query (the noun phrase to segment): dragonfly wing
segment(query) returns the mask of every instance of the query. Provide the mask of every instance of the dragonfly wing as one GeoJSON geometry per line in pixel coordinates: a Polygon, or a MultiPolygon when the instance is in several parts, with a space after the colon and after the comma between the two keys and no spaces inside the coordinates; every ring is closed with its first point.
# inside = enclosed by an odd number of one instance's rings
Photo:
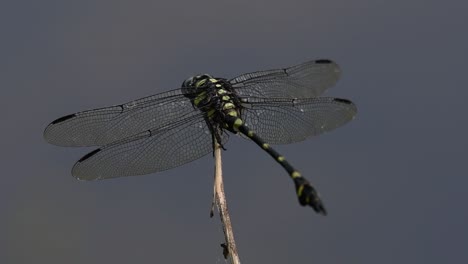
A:
{"type": "Polygon", "coordinates": [[[134,136],[111,144],[95,150],[86,155],[75,164],[72,170],[72,175],[81,180],[94,180],[147,174],[165,170],[179,166],[204,156],[212,151],[212,135],[206,123],[201,114],[197,118],[183,119],[166,127],[146,131],[134,136]]]}
{"type": "Polygon", "coordinates": [[[287,144],[302,141],[311,136],[315,136],[334,129],[343,125],[354,118],[357,112],[356,106],[350,100],[334,98],[322,97],[316,98],[294,99],[247,98],[243,99],[244,103],[244,107],[241,112],[241,116],[247,126],[253,130],[260,137],[267,142],[273,144],[287,144]]]}
{"type": "Polygon", "coordinates": [[[332,61],[328,60],[314,60],[287,68],[274,70],[262,71],[244,74],[230,80],[230,82],[239,96],[266,98],[307,98],[316,97],[320,95],[327,89],[336,83],[340,76],[340,69],[338,65],[332,61]]]}
{"type": "Polygon", "coordinates": [[[143,131],[163,127],[175,121],[200,112],[195,111],[189,99],[185,96],[183,89],[177,89],[123,104],[114,106],[80,112],[59,118],[47,126],[44,132],[44,138],[51,144],[62,146],[103,146],[111,143],[137,134],[143,131]]]}

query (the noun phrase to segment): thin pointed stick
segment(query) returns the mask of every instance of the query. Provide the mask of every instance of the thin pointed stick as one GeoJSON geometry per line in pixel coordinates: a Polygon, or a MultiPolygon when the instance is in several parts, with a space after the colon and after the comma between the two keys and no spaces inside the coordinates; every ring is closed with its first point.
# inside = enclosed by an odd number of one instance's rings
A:
{"type": "MultiPolygon", "coordinates": [[[[221,246],[224,248],[223,254],[224,254],[227,259],[226,253],[230,259],[232,264],[240,264],[238,253],[234,238],[233,229],[232,229],[230,217],[228,212],[227,203],[224,190],[222,174],[221,148],[219,144],[215,143],[214,153],[215,161],[215,169],[214,192],[214,199],[216,202],[217,208],[222,222],[225,239],[225,244],[221,246]]],[[[211,213],[213,215],[213,207],[211,213]]]]}

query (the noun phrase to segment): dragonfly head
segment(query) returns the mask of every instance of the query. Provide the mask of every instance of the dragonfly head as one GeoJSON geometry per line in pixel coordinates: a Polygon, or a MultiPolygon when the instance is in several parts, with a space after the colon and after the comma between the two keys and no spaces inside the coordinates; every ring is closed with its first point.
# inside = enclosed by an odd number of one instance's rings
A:
{"type": "Polygon", "coordinates": [[[211,75],[207,74],[203,74],[199,75],[193,76],[187,79],[183,82],[182,87],[194,87],[196,88],[203,85],[207,80],[213,78],[211,75]]]}

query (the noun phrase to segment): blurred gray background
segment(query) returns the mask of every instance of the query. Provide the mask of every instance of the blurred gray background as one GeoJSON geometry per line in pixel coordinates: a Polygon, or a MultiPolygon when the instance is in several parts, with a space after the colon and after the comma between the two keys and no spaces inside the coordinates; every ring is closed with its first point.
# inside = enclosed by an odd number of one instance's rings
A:
{"type": "Polygon", "coordinates": [[[179,87],[188,76],[205,72],[221,77],[233,77],[245,72],[289,66],[317,58],[329,58],[339,63],[343,72],[341,81],[325,95],[352,99],[359,109],[356,120],[331,133],[296,144],[277,148],[318,187],[330,214],[324,217],[298,205],[291,182],[281,167],[253,143],[233,136],[223,154],[226,191],[241,261],[247,263],[468,263],[467,160],[467,117],[468,5],[463,1],[401,1],[367,0],[265,1],[248,0],[228,1],[71,0],[51,1],[4,0],[0,4],[0,94],[1,102],[0,263],[224,263],[219,245],[223,240],[219,217],[208,218],[212,195],[213,161],[210,155],[176,169],[152,175],[95,182],[80,182],[71,177],[70,170],[75,161],[92,149],[61,148],[47,144],[42,137],[44,126],[58,117],[82,110],[116,104],[179,87]]]}

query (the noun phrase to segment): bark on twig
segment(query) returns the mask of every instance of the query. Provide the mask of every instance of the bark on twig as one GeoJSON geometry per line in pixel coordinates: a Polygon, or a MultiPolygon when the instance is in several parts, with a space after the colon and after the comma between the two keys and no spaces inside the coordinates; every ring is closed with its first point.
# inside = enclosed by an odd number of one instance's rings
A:
{"type": "MultiPolygon", "coordinates": [[[[223,184],[222,171],[221,150],[221,146],[216,143],[214,151],[215,163],[215,169],[214,192],[214,199],[213,203],[216,203],[219,214],[222,222],[225,239],[225,243],[221,244],[223,248],[223,254],[226,259],[228,256],[232,264],[240,264],[240,262],[234,238],[233,229],[232,229],[230,217],[228,212],[227,203],[224,190],[223,184]]],[[[212,208],[211,215],[213,214],[213,206],[212,208]]]]}

